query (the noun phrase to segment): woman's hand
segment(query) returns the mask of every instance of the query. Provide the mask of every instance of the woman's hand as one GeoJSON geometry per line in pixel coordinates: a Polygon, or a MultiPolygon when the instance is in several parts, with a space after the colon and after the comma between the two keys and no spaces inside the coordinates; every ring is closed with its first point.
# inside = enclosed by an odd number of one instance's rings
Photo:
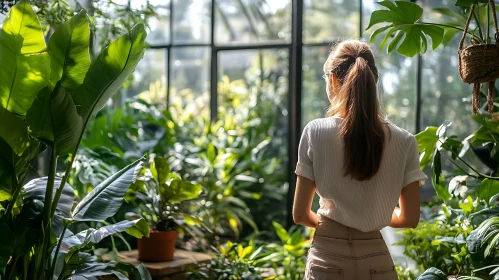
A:
{"type": "Polygon", "coordinates": [[[301,176],[297,176],[297,180],[295,194],[294,198],[293,213],[293,218],[295,223],[309,227],[315,228],[319,221],[319,216],[311,210],[311,208],[316,188],[315,182],[307,178],[301,176]]]}

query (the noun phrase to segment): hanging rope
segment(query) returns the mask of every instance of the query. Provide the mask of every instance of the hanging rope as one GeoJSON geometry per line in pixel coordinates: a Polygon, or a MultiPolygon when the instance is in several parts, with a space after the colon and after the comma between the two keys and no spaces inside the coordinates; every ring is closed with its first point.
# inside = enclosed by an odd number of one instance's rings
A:
{"type": "Polygon", "coordinates": [[[495,85],[495,81],[491,81],[490,83],[489,81],[488,94],[487,98],[488,104],[488,112],[491,114],[493,114],[494,106],[494,95],[495,85]]]}
{"type": "Polygon", "coordinates": [[[481,83],[475,83],[473,88],[472,97],[472,113],[476,115],[478,112],[480,108],[480,91],[481,83]]]}

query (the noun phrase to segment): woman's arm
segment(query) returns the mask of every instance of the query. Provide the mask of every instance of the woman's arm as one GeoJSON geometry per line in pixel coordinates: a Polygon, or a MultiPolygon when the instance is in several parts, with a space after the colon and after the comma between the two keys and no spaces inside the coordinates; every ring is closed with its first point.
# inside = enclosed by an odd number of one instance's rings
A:
{"type": "Polygon", "coordinates": [[[397,228],[416,228],[419,222],[420,216],[420,198],[419,181],[411,183],[402,189],[399,201],[400,205],[400,208],[396,207],[393,212],[390,227],[397,228]]]}
{"type": "Polygon", "coordinates": [[[319,216],[311,210],[311,208],[316,188],[315,182],[305,177],[297,176],[297,180],[295,194],[294,198],[293,213],[293,218],[295,223],[309,227],[315,228],[319,221],[319,216]]]}

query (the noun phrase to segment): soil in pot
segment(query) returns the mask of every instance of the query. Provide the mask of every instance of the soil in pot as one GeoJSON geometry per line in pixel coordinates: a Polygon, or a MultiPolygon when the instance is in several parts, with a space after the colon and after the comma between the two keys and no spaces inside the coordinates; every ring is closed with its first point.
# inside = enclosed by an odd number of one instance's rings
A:
{"type": "Polygon", "coordinates": [[[174,259],[175,244],[178,236],[178,231],[151,231],[149,238],[145,237],[137,240],[137,243],[139,255],[139,260],[151,262],[170,261],[174,259]]]}

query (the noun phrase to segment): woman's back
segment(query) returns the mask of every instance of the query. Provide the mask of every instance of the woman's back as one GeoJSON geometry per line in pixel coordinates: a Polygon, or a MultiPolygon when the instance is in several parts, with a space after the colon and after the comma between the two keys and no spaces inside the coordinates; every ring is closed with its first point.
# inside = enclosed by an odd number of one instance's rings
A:
{"type": "Polygon", "coordinates": [[[337,117],[329,117],[312,121],[305,127],[299,149],[299,161],[297,165],[297,174],[315,181],[317,192],[320,196],[320,207],[318,214],[323,215],[349,227],[355,228],[364,232],[378,230],[389,225],[392,218],[392,213],[397,204],[402,188],[413,182],[427,179],[420,169],[416,140],[410,133],[390,123],[385,123],[384,128],[386,137],[379,168],[375,175],[367,180],[360,181],[344,175],[344,139],[340,136],[341,125],[344,119],[337,117]]]}

